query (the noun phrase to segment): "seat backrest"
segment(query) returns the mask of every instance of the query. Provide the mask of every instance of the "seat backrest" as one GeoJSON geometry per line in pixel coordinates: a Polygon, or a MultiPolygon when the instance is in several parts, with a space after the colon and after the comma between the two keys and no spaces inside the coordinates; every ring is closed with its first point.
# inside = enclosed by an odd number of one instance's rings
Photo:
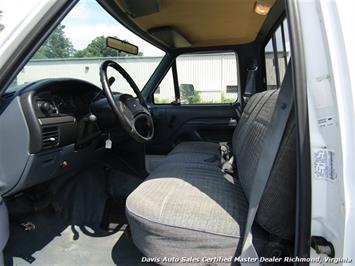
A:
{"type": "MultiPolygon", "coordinates": [[[[295,123],[294,115],[291,111],[277,155],[263,195],[258,210],[256,218],[257,223],[270,233],[284,239],[292,239],[294,232],[296,184],[296,146],[295,123]]],[[[238,171],[238,175],[246,197],[248,201],[252,192],[251,187],[253,183],[258,162],[264,145],[269,145],[263,141],[266,132],[271,120],[279,92],[279,90],[273,90],[255,94],[249,101],[243,113],[239,123],[233,135],[233,153],[236,159],[236,163],[238,171]]]]}

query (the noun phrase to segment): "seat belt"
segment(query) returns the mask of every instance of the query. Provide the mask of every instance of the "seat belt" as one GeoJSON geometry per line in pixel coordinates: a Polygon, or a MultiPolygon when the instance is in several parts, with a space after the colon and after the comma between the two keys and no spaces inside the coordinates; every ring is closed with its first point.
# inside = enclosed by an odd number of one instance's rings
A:
{"type": "Polygon", "coordinates": [[[257,65],[250,67],[247,68],[246,87],[245,85],[244,96],[245,96],[249,98],[256,93],[256,73],[258,69],[257,65]]]}
{"type": "MultiPolygon", "coordinates": [[[[287,69],[276,103],[273,115],[271,119],[270,125],[266,132],[264,140],[264,146],[256,168],[255,178],[251,188],[251,194],[249,200],[249,206],[242,247],[240,257],[243,258],[257,258],[258,256],[252,242],[252,238],[251,229],[256,216],[259,205],[269,177],[282,140],[283,135],[293,104],[293,93],[292,74],[291,61],[287,68],[287,69]]],[[[248,265],[252,264],[255,265],[255,263],[247,263],[241,262],[241,265],[248,265]]],[[[259,265],[258,261],[256,264],[259,265]]]]}

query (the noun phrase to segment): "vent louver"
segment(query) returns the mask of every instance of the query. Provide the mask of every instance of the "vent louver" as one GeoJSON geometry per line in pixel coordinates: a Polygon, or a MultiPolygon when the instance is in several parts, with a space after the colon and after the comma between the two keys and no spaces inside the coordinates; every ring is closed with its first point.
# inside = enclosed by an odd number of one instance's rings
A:
{"type": "Polygon", "coordinates": [[[55,127],[43,127],[42,130],[42,149],[47,149],[55,147],[59,144],[59,132],[58,127],[54,126],[55,127]]]}

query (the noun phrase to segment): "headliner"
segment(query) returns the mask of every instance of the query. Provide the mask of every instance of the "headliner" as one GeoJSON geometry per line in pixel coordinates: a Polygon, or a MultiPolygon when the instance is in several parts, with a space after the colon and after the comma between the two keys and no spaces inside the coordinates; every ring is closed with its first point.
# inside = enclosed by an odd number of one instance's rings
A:
{"type": "MultiPolygon", "coordinates": [[[[163,45],[171,48],[188,47],[202,47],[228,45],[235,45],[253,42],[256,38],[267,16],[258,15],[254,11],[255,0],[160,0],[160,6],[159,11],[148,15],[136,17],[128,16],[138,27],[147,32],[155,28],[168,27],[172,28],[185,38],[189,44],[170,45],[165,42],[159,37],[153,37],[163,45]]],[[[128,13],[123,0],[115,0],[116,4],[123,12],[128,13]]],[[[276,0],[261,0],[273,6],[276,0]]]]}

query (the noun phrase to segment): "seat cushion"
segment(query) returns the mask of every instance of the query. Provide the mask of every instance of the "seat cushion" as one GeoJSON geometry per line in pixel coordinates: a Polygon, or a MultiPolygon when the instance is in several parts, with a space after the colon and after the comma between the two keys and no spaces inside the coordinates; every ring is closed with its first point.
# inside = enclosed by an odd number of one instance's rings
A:
{"type": "Polygon", "coordinates": [[[220,166],[221,162],[220,155],[214,154],[214,155],[206,153],[195,153],[191,154],[187,153],[172,153],[174,154],[169,154],[162,163],[164,164],[167,163],[172,163],[181,164],[192,163],[205,165],[209,165],[220,166]]]}
{"type": "Polygon", "coordinates": [[[200,141],[186,141],[188,142],[183,142],[179,144],[169,153],[170,155],[175,154],[181,153],[188,154],[196,154],[194,153],[201,154],[207,154],[212,156],[215,155],[219,155],[220,151],[219,149],[220,145],[219,143],[206,142],[200,141]]]}
{"type": "Polygon", "coordinates": [[[133,241],[136,245],[146,256],[153,257],[162,255],[167,256],[206,256],[210,257],[214,254],[220,256],[233,256],[239,242],[243,229],[241,228],[245,223],[248,207],[246,199],[238,181],[223,174],[218,167],[191,163],[185,164],[165,163],[159,167],[134,191],[129,196],[126,203],[126,212],[132,234],[133,241]]]}
{"type": "Polygon", "coordinates": [[[164,163],[166,162],[185,163],[194,163],[214,165],[220,165],[220,145],[219,143],[192,141],[186,141],[188,142],[183,142],[177,145],[168,155],[164,163]]]}

